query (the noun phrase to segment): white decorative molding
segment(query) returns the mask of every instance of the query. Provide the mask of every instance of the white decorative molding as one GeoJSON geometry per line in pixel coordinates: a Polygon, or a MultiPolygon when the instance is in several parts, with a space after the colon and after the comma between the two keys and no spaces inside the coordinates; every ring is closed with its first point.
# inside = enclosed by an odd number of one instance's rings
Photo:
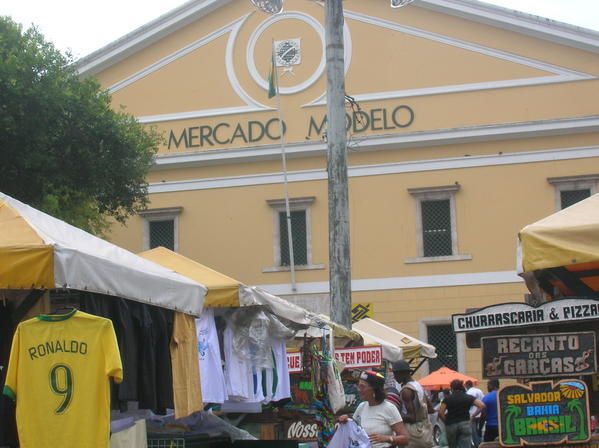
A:
{"type": "MultiPolygon", "coordinates": [[[[592,147],[566,148],[525,152],[474,156],[469,156],[405,162],[399,162],[373,165],[351,166],[347,169],[349,178],[358,177],[443,170],[530,163],[599,157],[599,146],[592,147]]],[[[251,175],[171,181],[150,184],[148,189],[150,194],[248,186],[278,184],[283,182],[283,176],[281,172],[251,175]]],[[[315,169],[302,171],[288,172],[288,183],[328,179],[326,169],[315,169]]]]}
{"type": "Polygon", "coordinates": [[[244,16],[189,44],[173,53],[170,54],[150,65],[142,69],[128,77],[108,87],[109,93],[115,93],[141,79],[161,69],[171,63],[179,59],[230,32],[239,22],[243,22],[247,16],[244,16]]]}
{"type": "MultiPolygon", "coordinates": [[[[483,272],[439,275],[361,279],[352,279],[351,288],[353,292],[390,290],[399,289],[412,289],[455,286],[466,286],[490,284],[519,283],[524,281],[513,271],[498,271],[494,272],[483,272]]],[[[329,292],[329,282],[313,282],[297,283],[297,291],[293,292],[290,284],[263,284],[257,286],[275,295],[306,294],[320,294],[329,292]]]]}
{"type": "MultiPolygon", "coordinates": [[[[357,94],[353,95],[357,101],[371,101],[460,92],[507,88],[576,81],[586,79],[595,79],[593,75],[572,70],[522,56],[464,41],[417,28],[399,24],[395,22],[351,11],[345,11],[345,17],[371,25],[384,28],[466,50],[551,73],[554,75],[514,79],[468,83],[461,84],[368,93],[357,94]]],[[[305,106],[321,106],[325,104],[324,96],[305,106]]]]}
{"type": "Polygon", "coordinates": [[[140,27],[111,43],[78,60],[76,66],[78,73],[83,76],[90,76],[96,74],[169,35],[223,6],[227,5],[232,0],[202,0],[200,1],[189,1],[152,21],[140,27]]]}
{"type": "MultiPolygon", "coordinates": [[[[472,0],[419,0],[410,7],[421,7],[483,23],[542,39],[597,53],[599,52],[599,33],[578,27],[532,15],[472,0]]],[[[189,24],[228,4],[232,0],[197,0],[188,2],[92,53],[78,60],[76,64],[79,73],[84,76],[93,75],[107,68],[189,24]]]]}
{"type": "Polygon", "coordinates": [[[473,0],[420,0],[412,6],[420,7],[489,25],[552,42],[592,52],[599,53],[599,34],[595,31],[534,15],[473,0]]]}
{"type": "MultiPolygon", "coordinates": [[[[583,118],[547,120],[493,125],[482,125],[459,128],[412,132],[384,135],[369,135],[354,149],[359,151],[382,150],[394,150],[409,148],[468,143],[519,138],[533,138],[537,137],[599,131],[599,116],[583,117],[583,118]]],[[[206,151],[165,154],[157,155],[153,169],[159,169],[211,164],[220,164],[279,159],[281,150],[278,144],[240,148],[218,149],[206,151]]],[[[286,150],[289,157],[306,157],[326,154],[327,148],[326,144],[320,141],[306,143],[287,143],[286,150]]]]}
{"type": "Polygon", "coordinates": [[[323,26],[315,19],[311,16],[305,13],[297,11],[291,11],[271,16],[262,22],[251,34],[246,49],[246,57],[248,70],[253,80],[266,91],[268,91],[268,81],[258,71],[254,59],[255,46],[258,40],[266,29],[272,25],[282,20],[294,19],[303,22],[312,27],[320,38],[322,47],[322,56],[318,66],[312,75],[306,80],[292,87],[279,87],[279,94],[292,94],[300,92],[312,86],[322,75],[324,71],[326,63],[325,46],[325,36],[323,26]]]}
{"type": "MultiPolygon", "coordinates": [[[[264,110],[274,110],[272,108],[262,104],[251,97],[242,87],[237,78],[235,71],[233,54],[234,52],[235,43],[243,22],[239,22],[236,27],[232,30],[227,43],[225,62],[228,76],[230,82],[238,96],[249,106],[264,110]]],[[[249,17],[249,15],[245,18],[249,17]]]]}

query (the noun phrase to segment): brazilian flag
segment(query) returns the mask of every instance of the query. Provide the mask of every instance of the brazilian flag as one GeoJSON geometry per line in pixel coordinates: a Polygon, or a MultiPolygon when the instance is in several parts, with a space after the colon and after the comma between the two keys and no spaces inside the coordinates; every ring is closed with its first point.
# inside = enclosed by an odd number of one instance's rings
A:
{"type": "Polygon", "coordinates": [[[270,70],[268,76],[268,97],[269,99],[273,97],[277,94],[276,77],[275,69],[276,71],[275,58],[274,54],[273,52],[271,59],[270,70]]]}

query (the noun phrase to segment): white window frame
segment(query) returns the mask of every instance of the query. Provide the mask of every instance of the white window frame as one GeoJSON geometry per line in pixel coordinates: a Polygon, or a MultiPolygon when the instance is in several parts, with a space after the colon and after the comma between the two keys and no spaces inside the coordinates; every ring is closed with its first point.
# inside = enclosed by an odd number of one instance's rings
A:
{"type": "Polygon", "coordinates": [[[167,208],[160,208],[141,211],[139,214],[143,221],[143,250],[150,250],[150,222],[157,221],[161,221],[174,220],[174,251],[178,253],[179,247],[179,217],[184,207],[169,207],[167,208]]]}
{"type": "Polygon", "coordinates": [[[558,211],[562,210],[561,205],[561,191],[570,191],[588,189],[591,196],[597,193],[597,182],[599,179],[599,174],[591,174],[589,175],[570,176],[558,177],[552,177],[547,179],[548,183],[554,186],[555,192],[555,210],[558,211]]]}
{"type": "MultiPolygon", "coordinates": [[[[419,321],[419,339],[428,343],[428,327],[438,325],[452,325],[451,319],[445,318],[431,318],[427,319],[423,319],[419,321]]],[[[458,366],[458,371],[463,372],[465,371],[466,362],[465,355],[466,342],[465,341],[465,333],[455,333],[456,341],[456,347],[458,366]]],[[[424,362],[420,369],[422,376],[425,376],[429,374],[429,362],[424,362]]]]}
{"type": "MultiPolygon", "coordinates": [[[[313,264],[312,257],[312,246],[311,241],[312,237],[311,220],[311,205],[315,202],[315,197],[301,197],[299,198],[290,198],[289,201],[290,212],[297,211],[305,211],[306,215],[306,237],[307,265],[294,265],[295,270],[305,270],[324,269],[324,264],[313,264]]],[[[290,271],[290,266],[281,266],[280,233],[280,213],[286,211],[285,199],[266,200],[266,202],[272,210],[273,222],[273,252],[274,266],[264,268],[261,272],[279,272],[290,271]]]]}
{"type": "Polygon", "coordinates": [[[454,261],[471,260],[473,256],[466,254],[459,254],[458,247],[458,242],[457,223],[455,207],[455,195],[460,189],[460,185],[457,183],[452,185],[444,186],[416,188],[409,188],[408,191],[415,199],[416,213],[416,233],[417,249],[418,253],[417,257],[407,258],[403,261],[407,264],[446,261],[454,261]],[[452,255],[429,257],[424,256],[423,234],[422,213],[421,203],[424,201],[432,201],[435,200],[449,200],[450,204],[450,214],[452,247],[452,255]]]}

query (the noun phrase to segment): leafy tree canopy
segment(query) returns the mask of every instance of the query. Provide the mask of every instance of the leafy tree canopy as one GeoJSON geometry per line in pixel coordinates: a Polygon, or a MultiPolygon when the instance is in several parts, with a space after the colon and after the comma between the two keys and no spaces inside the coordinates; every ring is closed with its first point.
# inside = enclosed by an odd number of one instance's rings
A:
{"type": "Polygon", "coordinates": [[[144,127],[123,110],[114,111],[111,107],[111,98],[93,78],[80,79],[69,54],[64,55],[35,28],[26,30],[6,16],[0,19],[0,191],[86,230],[99,234],[107,229],[111,218],[123,223],[129,216],[147,205],[147,185],[145,178],[162,137],[155,129],[144,127]]]}

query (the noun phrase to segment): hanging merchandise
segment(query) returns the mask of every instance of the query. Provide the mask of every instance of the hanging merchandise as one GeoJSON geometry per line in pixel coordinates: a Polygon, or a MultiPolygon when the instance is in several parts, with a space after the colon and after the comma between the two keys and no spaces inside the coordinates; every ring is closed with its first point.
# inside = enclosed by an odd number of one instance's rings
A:
{"type": "Polygon", "coordinates": [[[350,419],[344,424],[340,424],[335,433],[328,446],[330,448],[370,448],[371,444],[368,436],[364,430],[354,420],[350,419]]]}
{"type": "Polygon", "coordinates": [[[174,317],[173,332],[170,344],[170,349],[172,365],[173,387],[175,418],[182,418],[203,409],[203,404],[201,392],[200,369],[198,361],[198,344],[195,317],[177,312],[174,317]]]}
{"type": "Polygon", "coordinates": [[[334,360],[325,361],[326,368],[327,384],[326,383],[328,397],[331,407],[335,413],[345,407],[345,393],[340,373],[343,368],[342,364],[334,360]]]}
{"type": "Polygon", "coordinates": [[[120,356],[113,326],[110,320],[74,310],[67,314],[59,315],[41,315],[18,324],[13,340],[4,392],[16,402],[17,424],[21,448],[36,448],[48,446],[48,441],[52,441],[53,446],[71,446],[86,447],[107,446],[109,441],[110,401],[109,377],[120,383],[123,374],[120,356]]]}
{"type": "Polygon", "coordinates": [[[196,327],[198,343],[199,362],[203,401],[207,403],[224,403],[227,397],[226,384],[221,361],[220,348],[214,316],[214,310],[210,308],[206,308],[199,319],[196,319],[196,327]]]}
{"type": "MultiPolygon", "coordinates": [[[[0,390],[4,387],[10,351],[15,326],[12,316],[14,308],[11,303],[2,298],[0,302],[0,390]]],[[[0,446],[17,446],[17,433],[15,419],[15,409],[14,402],[4,395],[0,395],[0,446]]]]}
{"type": "Polygon", "coordinates": [[[253,395],[253,381],[252,370],[248,353],[245,358],[238,351],[234,349],[234,329],[228,324],[223,333],[223,341],[225,360],[225,377],[227,389],[228,399],[234,401],[245,401],[253,395]]]}

